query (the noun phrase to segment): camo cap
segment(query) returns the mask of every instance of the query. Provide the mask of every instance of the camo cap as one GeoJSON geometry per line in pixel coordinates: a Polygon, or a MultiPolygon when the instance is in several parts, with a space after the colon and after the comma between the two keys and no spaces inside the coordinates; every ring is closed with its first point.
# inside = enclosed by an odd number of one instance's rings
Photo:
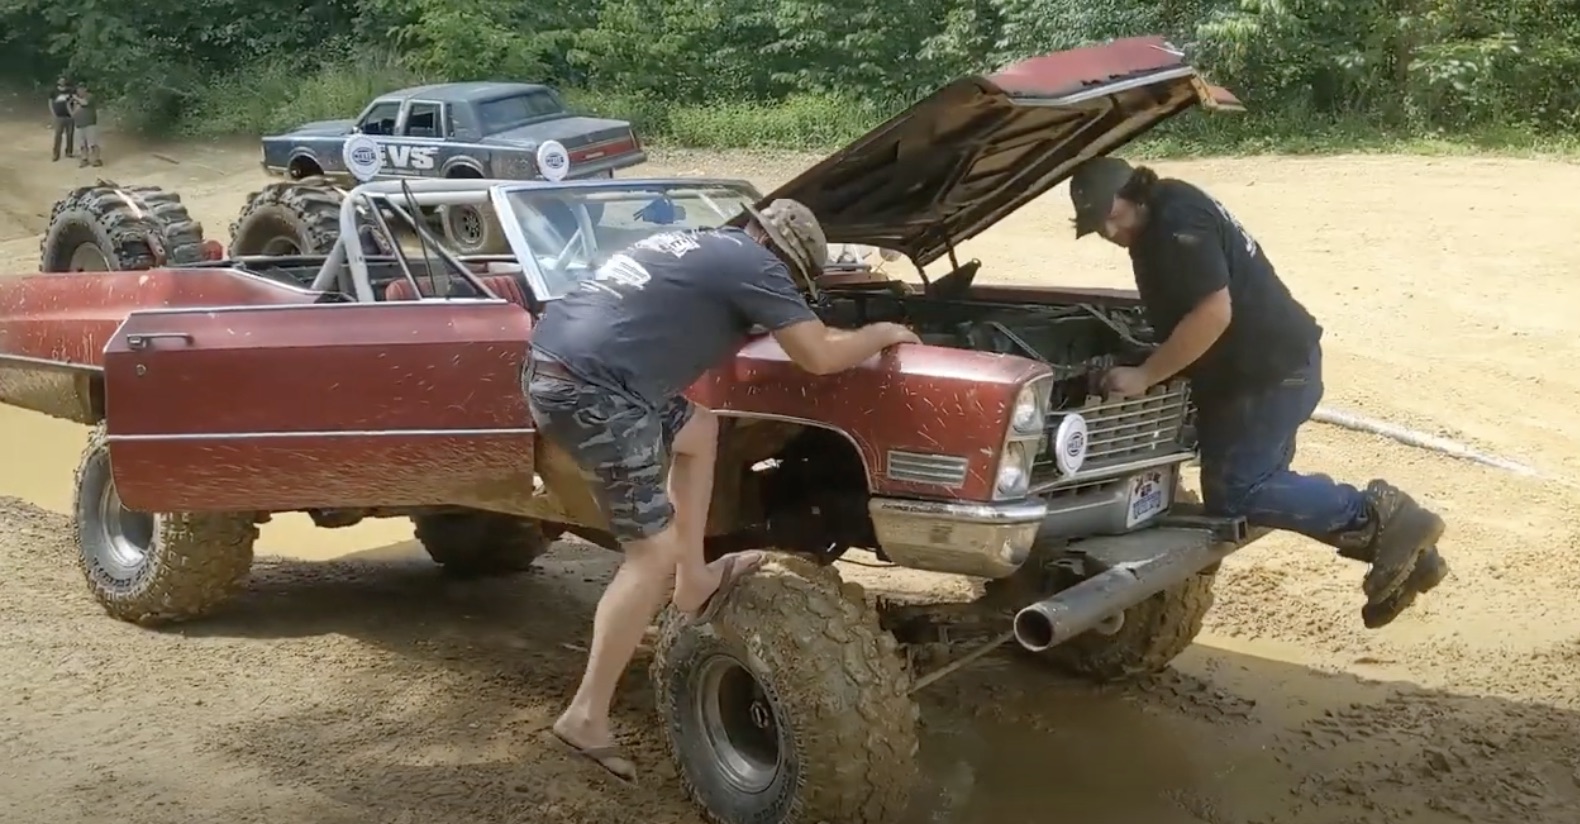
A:
{"type": "Polygon", "coordinates": [[[797,274],[810,286],[822,272],[828,256],[826,236],[816,217],[808,207],[798,201],[787,199],[777,199],[760,209],[747,205],[747,211],[762,228],[777,249],[784,254],[797,274]]]}

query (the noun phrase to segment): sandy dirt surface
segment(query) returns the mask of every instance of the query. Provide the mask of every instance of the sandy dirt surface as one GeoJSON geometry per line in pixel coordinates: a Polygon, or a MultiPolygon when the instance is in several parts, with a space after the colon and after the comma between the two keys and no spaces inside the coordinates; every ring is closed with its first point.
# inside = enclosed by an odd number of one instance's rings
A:
{"type": "MultiPolygon", "coordinates": [[[[1303,435],[1299,467],[1361,482],[1380,473],[1440,508],[1452,525],[1443,544],[1457,575],[1391,628],[1371,634],[1358,624],[1360,571],[1298,537],[1272,536],[1227,563],[1208,630],[1171,672],[1137,686],[1096,688],[1050,677],[1006,655],[984,661],[925,695],[923,756],[930,778],[914,821],[963,824],[1058,819],[1096,824],[1391,824],[1395,822],[1573,822],[1580,802],[1580,607],[1574,597],[1580,553],[1580,377],[1576,377],[1580,205],[1542,194],[1580,188],[1580,167],[1535,161],[1357,157],[1164,163],[1162,171],[1204,184],[1240,215],[1326,328],[1328,403],[1454,438],[1538,467],[1548,479],[1523,478],[1320,425],[1303,435]]],[[[327,532],[288,517],[265,527],[261,559],[244,597],[213,619],[163,632],[113,622],[89,600],[75,567],[65,511],[82,429],[0,408],[0,797],[0,820],[31,824],[208,822],[697,822],[659,746],[646,679],[632,675],[619,701],[618,720],[646,773],[640,789],[621,786],[543,742],[541,732],[578,677],[593,604],[613,558],[577,544],[561,544],[534,575],[465,585],[440,579],[398,521],[327,532]]],[[[1100,242],[1074,244],[1062,190],[1025,209],[969,247],[992,280],[1125,286],[1125,257],[1100,242]]],[[[246,193],[262,183],[255,145],[135,148],[107,138],[103,176],[179,190],[212,236],[223,238],[246,193]]],[[[50,202],[93,174],[47,160],[47,130],[31,122],[0,128],[0,261],[8,271],[31,271],[50,202]]],[[[723,173],[774,185],[807,159],[779,156],[659,154],[653,173],[723,173]]],[[[849,568],[847,575],[906,590],[960,586],[927,576],[849,568]]]]}

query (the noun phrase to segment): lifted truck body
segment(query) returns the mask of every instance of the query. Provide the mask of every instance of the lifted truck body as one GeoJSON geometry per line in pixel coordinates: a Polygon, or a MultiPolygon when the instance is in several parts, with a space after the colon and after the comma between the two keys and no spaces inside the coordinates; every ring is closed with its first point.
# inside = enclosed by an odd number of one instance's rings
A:
{"type": "Polygon", "coordinates": [[[525,179],[540,177],[534,154],[544,141],[556,140],[568,150],[570,178],[609,177],[616,171],[643,163],[647,156],[629,122],[570,114],[557,92],[546,86],[520,83],[472,82],[420,86],[374,98],[356,119],[313,122],[283,134],[263,137],[263,167],[268,174],[293,179],[322,176],[346,185],[355,183],[342,158],[341,147],[352,133],[373,136],[381,148],[379,180],[411,177],[525,179]]]}

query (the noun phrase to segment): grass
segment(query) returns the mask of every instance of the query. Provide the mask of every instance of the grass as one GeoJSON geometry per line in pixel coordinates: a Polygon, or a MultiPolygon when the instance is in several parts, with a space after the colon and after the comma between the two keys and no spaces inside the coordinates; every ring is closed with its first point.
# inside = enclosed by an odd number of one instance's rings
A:
{"type": "MultiPolygon", "coordinates": [[[[1388,129],[1362,117],[1337,118],[1285,112],[1252,112],[1215,115],[1189,114],[1172,120],[1126,150],[1128,156],[1154,159],[1229,155],[1373,153],[1480,154],[1580,157],[1580,136],[1546,135],[1514,125],[1451,132],[1424,128],[1388,129]]],[[[799,95],[777,103],[674,104],[648,97],[573,89],[565,91],[569,104],[577,111],[630,120],[648,143],[689,148],[824,151],[849,142],[904,107],[901,101],[863,100],[827,95],[799,95]]],[[[363,55],[311,71],[274,61],[235,76],[217,79],[185,93],[173,131],[186,137],[221,137],[276,133],[310,121],[354,117],[374,95],[428,80],[386,55],[363,55]]]]}

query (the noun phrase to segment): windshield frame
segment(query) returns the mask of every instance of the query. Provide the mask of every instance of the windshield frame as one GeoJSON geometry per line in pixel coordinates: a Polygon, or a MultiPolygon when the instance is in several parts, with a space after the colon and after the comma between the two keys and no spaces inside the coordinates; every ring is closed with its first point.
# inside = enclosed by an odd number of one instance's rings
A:
{"type": "Polygon", "coordinates": [[[493,186],[490,190],[491,203],[501,228],[535,295],[544,304],[565,295],[552,290],[517,216],[512,196],[518,193],[543,193],[609,190],[645,190],[686,189],[714,187],[738,190],[747,201],[755,204],[761,200],[761,191],[744,179],[695,177],[689,178],[599,178],[553,182],[545,181],[527,181],[493,186]]]}

